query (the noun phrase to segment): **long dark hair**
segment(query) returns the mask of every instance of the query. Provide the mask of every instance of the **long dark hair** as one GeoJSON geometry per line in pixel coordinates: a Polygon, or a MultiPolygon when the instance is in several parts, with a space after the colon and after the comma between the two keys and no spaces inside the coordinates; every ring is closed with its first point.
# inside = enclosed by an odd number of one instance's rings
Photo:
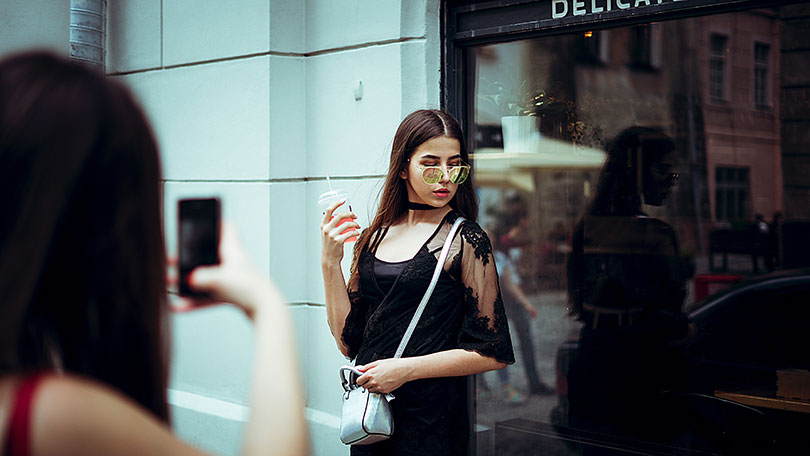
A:
{"type": "Polygon", "coordinates": [[[649,127],[634,126],[621,131],[607,146],[608,157],[601,173],[593,201],[588,212],[589,215],[609,215],[622,216],[639,215],[642,203],[643,185],[651,163],[674,150],[674,144],[661,130],[649,127]]]}
{"type": "Polygon", "coordinates": [[[355,258],[368,244],[371,234],[383,227],[391,225],[408,212],[407,204],[408,200],[405,180],[401,178],[401,173],[408,165],[408,159],[419,146],[431,139],[438,137],[454,138],[459,141],[461,159],[471,167],[468,179],[458,186],[458,190],[449,205],[468,220],[477,220],[478,205],[473,183],[474,174],[460,125],[450,114],[440,110],[418,110],[405,117],[396,131],[392,146],[389,167],[377,213],[368,229],[364,230],[355,247],[355,258]]]}
{"type": "Polygon", "coordinates": [[[100,380],[123,392],[167,422],[167,339],[165,266],[159,160],[156,143],[146,120],[126,89],[94,72],[50,53],[34,52],[12,56],[0,61],[0,236],[0,373],[62,370],[100,380]]]}

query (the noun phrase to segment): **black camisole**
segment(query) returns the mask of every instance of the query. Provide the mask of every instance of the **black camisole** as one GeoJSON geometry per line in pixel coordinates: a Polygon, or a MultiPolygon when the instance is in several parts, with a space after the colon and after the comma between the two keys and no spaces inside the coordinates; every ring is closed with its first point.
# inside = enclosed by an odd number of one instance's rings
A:
{"type": "Polygon", "coordinates": [[[373,267],[376,284],[383,293],[387,294],[400,274],[405,268],[410,260],[407,260],[399,262],[388,262],[374,257],[374,263],[373,267]]]}

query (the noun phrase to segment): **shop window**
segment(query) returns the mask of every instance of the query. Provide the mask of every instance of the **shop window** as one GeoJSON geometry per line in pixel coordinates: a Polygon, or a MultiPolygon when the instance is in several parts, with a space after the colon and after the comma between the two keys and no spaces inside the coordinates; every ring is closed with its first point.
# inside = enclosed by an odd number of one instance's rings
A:
{"type": "Polygon", "coordinates": [[[769,86],[768,82],[769,74],[769,63],[770,47],[768,44],[756,42],[754,46],[754,101],[757,108],[761,109],[769,107],[769,99],[768,94],[769,86]]]}
{"type": "Polygon", "coordinates": [[[728,37],[724,35],[716,34],[712,34],[710,38],[710,55],[709,88],[710,98],[714,101],[722,101],[726,100],[725,88],[726,80],[726,52],[728,37]]]}
{"type": "MultiPolygon", "coordinates": [[[[690,363],[678,372],[696,383],[678,387],[710,399],[722,387],[741,387],[750,382],[737,367],[746,362],[751,371],[764,371],[773,387],[773,368],[807,366],[807,342],[796,334],[791,307],[760,306],[778,302],[802,305],[807,299],[807,290],[762,289],[722,304],[719,289],[764,271],[752,267],[752,255],[768,270],[786,265],[802,240],[795,215],[783,202],[790,194],[781,176],[790,176],[805,188],[810,180],[791,172],[785,161],[809,147],[800,138],[808,123],[789,116],[809,109],[787,82],[794,74],[773,67],[788,51],[798,66],[810,58],[802,37],[786,32],[810,26],[810,18],[791,18],[789,9],[762,2],[756,10],[741,10],[738,4],[719,14],[624,16],[615,22],[595,16],[572,15],[581,9],[568,1],[570,16],[543,24],[548,2],[521,0],[450,3],[446,49],[446,107],[461,118],[469,138],[479,201],[479,223],[489,232],[499,269],[515,277],[529,306],[501,284],[515,346],[516,364],[475,377],[477,454],[607,454],[740,454],[699,439],[713,431],[688,414],[677,417],[666,398],[646,396],[649,388],[666,389],[668,374],[653,346],[634,339],[637,307],[671,305],[662,314],[644,315],[663,339],[682,329],[679,308],[697,327],[696,345],[685,348],[690,363]],[[722,279],[711,265],[712,238],[726,241],[716,255],[729,254],[722,279]],[[752,116],[752,108],[772,107],[778,99],[783,112],[752,116]],[[763,215],[767,230],[752,223],[755,213],[763,215]],[[672,153],[655,155],[656,143],[672,153]],[[697,283],[711,285],[698,297],[697,283]],[[752,30],[760,34],[762,43],[751,41],[752,30]]],[[[764,450],[756,454],[782,454],[764,450]]]]}
{"type": "Polygon", "coordinates": [[[725,167],[717,167],[715,170],[715,216],[718,221],[731,222],[735,222],[749,219],[750,184],[749,181],[749,168],[725,167]]]}

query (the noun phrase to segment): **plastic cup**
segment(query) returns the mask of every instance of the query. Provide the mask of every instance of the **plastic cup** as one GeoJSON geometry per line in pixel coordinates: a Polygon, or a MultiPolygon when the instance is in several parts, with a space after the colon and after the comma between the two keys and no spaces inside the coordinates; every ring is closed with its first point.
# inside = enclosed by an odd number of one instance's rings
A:
{"type": "MultiPolygon", "coordinates": [[[[351,206],[348,197],[348,191],[341,189],[334,189],[326,192],[320,195],[318,202],[318,206],[322,214],[325,214],[328,207],[337,201],[341,200],[345,200],[345,203],[339,206],[335,211],[337,212],[346,211],[346,210],[351,211],[351,206]]],[[[352,222],[355,220],[351,218],[344,218],[339,224],[339,225],[346,222],[352,222]]],[[[357,236],[352,236],[344,242],[353,242],[357,240],[357,236]]],[[[348,228],[341,233],[342,234],[355,229],[353,228],[348,228]]]]}

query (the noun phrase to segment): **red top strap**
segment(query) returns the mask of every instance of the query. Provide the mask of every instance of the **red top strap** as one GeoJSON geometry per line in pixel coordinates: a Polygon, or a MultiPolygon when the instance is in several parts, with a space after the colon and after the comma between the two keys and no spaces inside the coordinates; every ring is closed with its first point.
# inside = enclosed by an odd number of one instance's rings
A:
{"type": "Polygon", "coordinates": [[[30,443],[32,408],[34,395],[37,387],[44,375],[38,373],[25,377],[17,392],[11,411],[10,419],[8,424],[4,452],[5,456],[29,456],[30,452],[30,443]]]}

